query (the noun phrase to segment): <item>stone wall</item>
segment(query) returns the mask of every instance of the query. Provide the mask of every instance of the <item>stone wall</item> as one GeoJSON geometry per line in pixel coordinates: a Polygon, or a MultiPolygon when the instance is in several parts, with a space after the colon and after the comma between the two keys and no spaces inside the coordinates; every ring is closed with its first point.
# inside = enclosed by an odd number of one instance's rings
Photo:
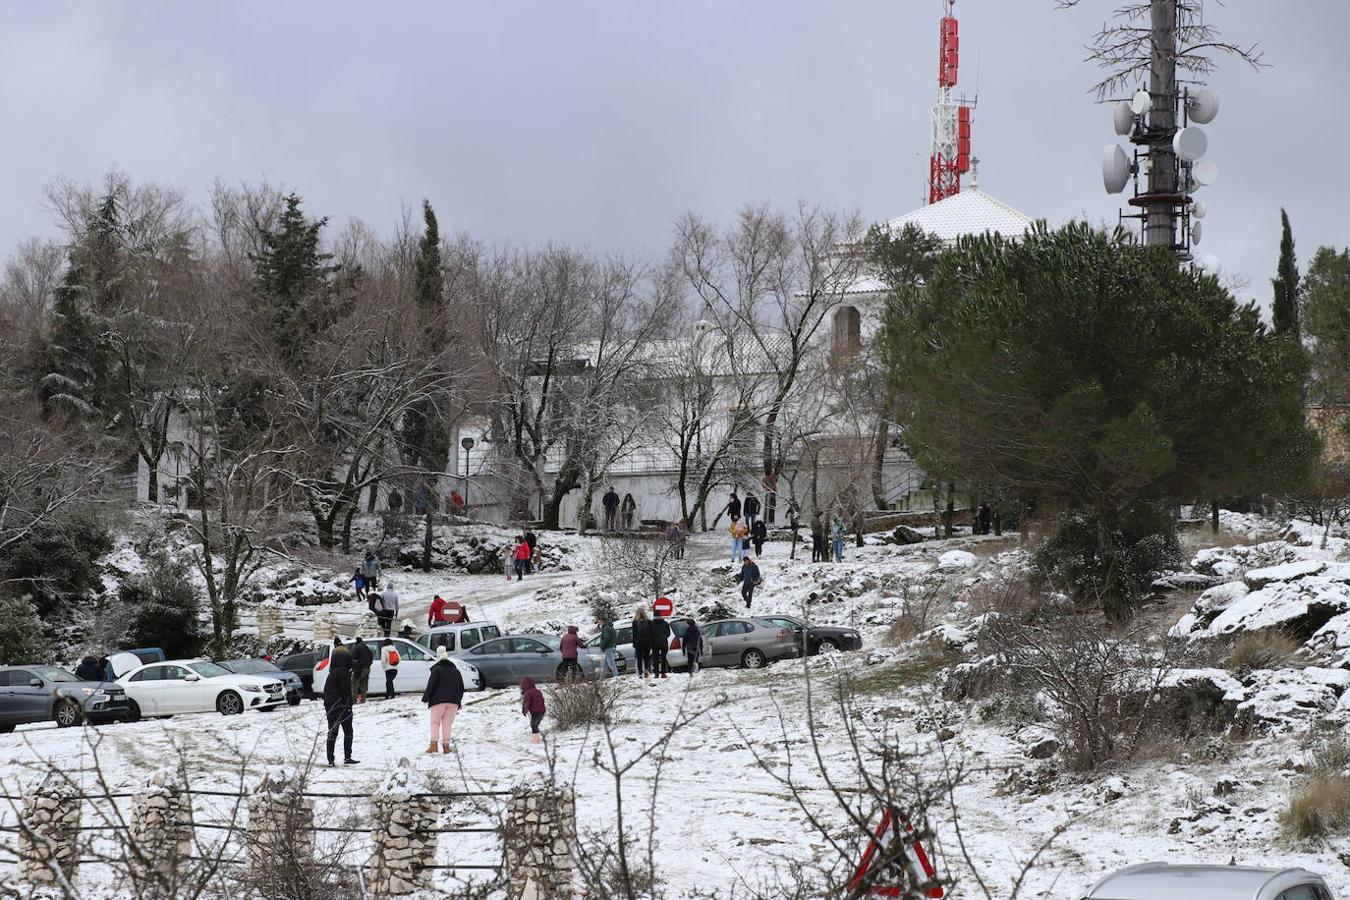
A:
{"type": "Polygon", "coordinates": [[[303,785],[296,776],[285,770],[277,770],[266,775],[247,804],[248,820],[245,840],[250,869],[254,877],[260,879],[276,874],[279,865],[302,872],[313,866],[315,857],[314,809],[312,801],[303,796],[303,785]]]}
{"type": "Polygon", "coordinates": [[[377,896],[399,896],[430,888],[436,859],[438,834],[434,831],[439,819],[439,806],[430,798],[417,796],[430,791],[421,774],[411,768],[407,760],[401,760],[399,766],[372,795],[372,841],[374,849],[369,866],[372,892],[377,896]]]}
{"type": "Polygon", "coordinates": [[[132,870],[139,881],[165,886],[176,885],[181,881],[190,865],[193,846],[193,825],[191,801],[177,773],[168,769],[159,769],[148,778],[146,789],[135,798],[130,821],[131,839],[140,856],[132,859],[132,870]]]}
{"type": "Polygon", "coordinates": [[[259,607],[257,613],[259,639],[265,643],[270,638],[284,633],[284,624],[281,611],[277,606],[267,603],[259,607]]]}
{"type": "Polygon", "coordinates": [[[81,801],[75,788],[65,779],[53,773],[48,775],[27,799],[20,814],[21,829],[18,841],[19,879],[32,885],[53,885],[59,882],[58,874],[68,881],[75,879],[79,858],[78,838],[81,816],[81,801]]]}
{"type": "Polygon", "coordinates": [[[503,831],[504,846],[510,898],[514,900],[570,900],[574,894],[574,877],[576,836],[574,795],[568,790],[517,790],[509,801],[503,831]]]}

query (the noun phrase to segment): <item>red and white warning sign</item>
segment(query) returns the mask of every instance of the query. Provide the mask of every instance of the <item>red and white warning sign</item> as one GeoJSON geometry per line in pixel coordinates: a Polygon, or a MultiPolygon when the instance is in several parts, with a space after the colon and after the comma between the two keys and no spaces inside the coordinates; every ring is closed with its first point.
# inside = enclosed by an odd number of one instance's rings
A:
{"type": "Polygon", "coordinates": [[[464,606],[458,601],[451,600],[446,603],[444,609],[444,615],[447,622],[454,623],[466,622],[464,606]]]}
{"type": "MultiPolygon", "coordinates": [[[[893,813],[891,809],[885,809],[869,843],[849,884],[851,890],[856,891],[867,881],[866,893],[879,896],[901,897],[915,885],[930,882],[936,877],[936,871],[931,858],[918,839],[913,837],[914,829],[908,821],[893,813]],[[882,852],[901,842],[905,843],[903,853],[882,852]]],[[[924,896],[931,898],[945,898],[944,889],[938,885],[924,889],[924,896]]]]}
{"type": "Polygon", "coordinates": [[[653,604],[653,612],[658,616],[664,618],[671,616],[674,610],[674,605],[672,600],[667,597],[659,597],[653,604]]]}

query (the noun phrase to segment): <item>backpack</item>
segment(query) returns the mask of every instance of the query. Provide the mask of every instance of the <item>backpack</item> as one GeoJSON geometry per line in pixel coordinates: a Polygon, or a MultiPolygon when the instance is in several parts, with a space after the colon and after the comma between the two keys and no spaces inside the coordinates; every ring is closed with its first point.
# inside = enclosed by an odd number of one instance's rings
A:
{"type": "Polygon", "coordinates": [[[395,667],[399,665],[400,659],[399,653],[395,650],[391,648],[388,655],[388,666],[395,667]]]}

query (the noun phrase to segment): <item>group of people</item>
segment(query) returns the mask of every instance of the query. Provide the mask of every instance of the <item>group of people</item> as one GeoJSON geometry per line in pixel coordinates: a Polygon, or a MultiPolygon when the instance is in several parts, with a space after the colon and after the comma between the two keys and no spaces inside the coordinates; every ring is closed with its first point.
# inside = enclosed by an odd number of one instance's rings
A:
{"type": "Polygon", "coordinates": [[[821,511],[816,511],[813,518],[811,528],[813,562],[826,562],[830,561],[843,562],[843,548],[847,533],[842,515],[834,516],[827,527],[821,511]]]}
{"type": "MultiPolygon", "coordinates": [[[[670,648],[670,638],[674,632],[669,622],[662,616],[649,614],[645,608],[638,607],[632,621],[632,641],[637,675],[642,678],[668,678],[671,672],[667,655],[670,648]]],[[[597,644],[603,655],[603,670],[606,678],[620,675],[617,662],[617,630],[612,619],[599,619],[595,623],[599,630],[597,644]]],[[[703,636],[696,622],[691,618],[686,618],[681,636],[681,645],[691,676],[697,670],[699,656],[703,646],[703,636]]],[[[564,671],[581,674],[582,670],[577,660],[582,644],[575,626],[568,626],[567,634],[563,636],[561,648],[564,671]]]]}
{"type": "Polygon", "coordinates": [[[516,539],[513,545],[508,546],[504,554],[508,561],[506,577],[509,580],[513,571],[517,581],[523,580],[524,575],[533,573],[538,544],[537,536],[530,528],[526,528],[516,539]]]}
{"type": "Polygon", "coordinates": [[[637,505],[631,493],[625,493],[622,500],[611,485],[602,497],[602,507],[604,511],[604,531],[611,532],[621,528],[626,531],[634,530],[637,523],[636,513],[637,505]]]}
{"type": "Polygon", "coordinates": [[[400,606],[398,594],[392,582],[387,582],[381,588],[381,570],[380,563],[373,550],[367,549],[363,558],[351,578],[357,598],[366,601],[369,611],[374,614],[384,637],[390,637],[394,620],[398,615],[400,606]]]}

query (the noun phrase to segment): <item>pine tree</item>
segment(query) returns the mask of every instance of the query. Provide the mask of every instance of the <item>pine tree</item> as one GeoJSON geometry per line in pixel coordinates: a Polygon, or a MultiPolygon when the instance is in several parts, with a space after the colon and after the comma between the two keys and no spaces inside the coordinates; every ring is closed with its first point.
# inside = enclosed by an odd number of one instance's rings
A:
{"type": "Polygon", "coordinates": [[[314,221],[307,220],[301,210],[301,198],[294,192],[285,198],[285,207],[276,228],[262,235],[262,251],[251,257],[255,268],[255,289],[269,313],[273,340],[286,358],[293,359],[301,355],[309,340],[327,324],[331,310],[330,278],[341,267],[328,264],[333,256],[320,250],[320,235],[328,220],[324,218],[314,221]]]}
{"type": "Polygon", "coordinates": [[[1300,336],[1300,318],[1299,307],[1300,285],[1299,274],[1296,263],[1294,243],[1290,224],[1286,211],[1281,209],[1282,231],[1277,276],[1272,282],[1274,295],[1272,310],[1274,329],[1277,334],[1290,334],[1297,341],[1300,336]]]}

